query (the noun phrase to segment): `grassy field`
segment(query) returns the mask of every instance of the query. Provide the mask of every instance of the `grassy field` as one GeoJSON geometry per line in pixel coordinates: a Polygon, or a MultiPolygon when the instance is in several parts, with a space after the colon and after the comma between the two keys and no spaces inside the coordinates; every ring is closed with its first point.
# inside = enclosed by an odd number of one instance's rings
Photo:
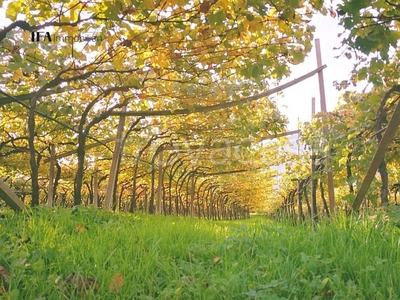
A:
{"type": "Polygon", "coordinates": [[[319,224],[313,230],[309,225],[292,226],[279,223],[260,217],[237,221],[211,221],[186,218],[139,215],[112,214],[79,206],[76,210],[39,208],[24,213],[2,212],[0,223],[0,299],[272,299],[400,299],[400,230],[389,222],[373,220],[349,220],[344,218],[324,224],[319,224]]]}

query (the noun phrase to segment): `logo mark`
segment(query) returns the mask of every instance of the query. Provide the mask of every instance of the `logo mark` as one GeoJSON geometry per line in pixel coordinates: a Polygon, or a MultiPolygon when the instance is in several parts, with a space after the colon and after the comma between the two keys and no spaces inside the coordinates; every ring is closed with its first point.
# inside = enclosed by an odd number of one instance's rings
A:
{"type": "Polygon", "coordinates": [[[31,41],[34,42],[38,42],[42,41],[44,42],[49,41],[47,42],[52,42],[51,36],[49,32],[46,32],[38,31],[36,32],[32,32],[31,35],[31,41]]]}

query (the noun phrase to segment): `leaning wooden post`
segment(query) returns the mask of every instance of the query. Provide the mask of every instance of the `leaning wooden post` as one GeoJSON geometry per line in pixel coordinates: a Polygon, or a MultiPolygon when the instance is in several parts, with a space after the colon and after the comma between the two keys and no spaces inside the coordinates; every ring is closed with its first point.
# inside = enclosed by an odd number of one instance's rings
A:
{"type": "Polygon", "coordinates": [[[93,206],[97,208],[99,203],[98,202],[98,168],[96,164],[93,177],[93,206]]]}
{"type": "MultiPolygon", "coordinates": [[[[330,169],[327,172],[327,183],[328,187],[329,203],[330,213],[332,214],[334,213],[335,205],[334,184],[333,177],[333,173],[330,169]]],[[[319,87],[320,94],[321,112],[327,112],[326,103],[324,83],[323,73],[322,68],[318,73],[319,87]]],[[[315,39],[315,43],[317,60],[317,67],[321,67],[322,65],[321,51],[320,47],[320,43],[319,39],[315,39]]],[[[326,134],[328,130],[327,126],[323,126],[323,133],[326,134]]],[[[330,156],[329,158],[330,153],[328,152],[327,164],[329,168],[330,162],[330,156]]]]}
{"type": "Polygon", "coordinates": [[[367,192],[379,166],[384,158],[387,149],[390,143],[393,139],[397,129],[400,125],[400,100],[399,100],[393,115],[385,131],[372,160],[366,175],[358,192],[352,206],[352,211],[358,211],[359,208],[367,192]]]}
{"type": "Polygon", "coordinates": [[[55,146],[54,144],[50,144],[50,159],[49,178],[48,195],[47,200],[47,204],[50,208],[53,204],[54,194],[54,181],[55,173],[54,168],[55,170],[56,157],[55,150],[55,146]]]}
{"type": "MultiPolygon", "coordinates": [[[[316,165],[315,167],[316,157],[314,150],[315,149],[311,149],[311,216],[312,220],[316,220],[317,218],[317,209],[316,198],[317,180],[315,177],[316,165]]],[[[312,117],[314,117],[315,113],[315,99],[313,96],[312,101],[312,117]]]]}
{"type": "Polygon", "coordinates": [[[25,208],[24,204],[18,197],[14,192],[5,182],[0,179],[0,199],[3,199],[6,203],[8,205],[14,210],[21,210],[25,208]]]}
{"type": "Polygon", "coordinates": [[[161,202],[162,204],[162,197],[163,189],[162,191],[163,181],[163,149],[162,147],[159,153],[158,168],[158,178],[157,197],[155,213],[161,213],[162,211],[161,202]]]}
{"type": "MultiPolygon", "coordinates": [[[[105,210],[111,210],[113,197],[114,189],[116,178],[118,167],[118,162],[120,153],[122,150],[122,139],[125,121],[125,116],[121,114],[119,121],[117,129],[117,133],[112,160],[109,177],[105,200],[105,210]]],[[[126,112],[126,106],[123,106],[121,110],[126,112]]]]}

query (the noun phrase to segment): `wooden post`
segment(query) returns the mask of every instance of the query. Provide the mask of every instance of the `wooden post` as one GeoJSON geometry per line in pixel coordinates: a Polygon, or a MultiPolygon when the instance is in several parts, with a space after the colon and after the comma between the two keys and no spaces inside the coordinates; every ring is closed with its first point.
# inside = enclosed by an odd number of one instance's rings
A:
{"type": "MultiPolygon", "coordinates": [[[[300,179],[296,179],[297,181],[296,189],[297,191],[297,203],[298,217],[298,221],[300,224],[302,217],[302,205],[301,201],[300,184],[300,179]]],[[[300,158],[300,143],[299,141],[301,133],[299,129],[299,128],[298,129],[299,131],[297,141],[297,146],[298,158],[300,158]]],[[[298,127],[299,127],[299,117],[298,119],[298,127]]]]}
{"type": "Polygon", "coordinates": [[[163,149],[161,148],[159,153],[158,170],[158,180],[157,197],[155,213],[161,213],[162,211],[161,202],[162,204],[162,198],[163,188],[162,190],[163,184],[163,149]]]}
{"type": "MultiPolygon", "coordinates": [[[[329,203],[330,213],[332,214],[334,213],[335,205],[334,184],[333,177],[333,173],[330,169],[327,173],[327,183],[328,187],[329,203]]],[[[324,83],[323,72],[321,69],[318,73],[319,87],[320,94],[321,112],[327,112],[326,103],[324,83]]],[[[319,39],[315,39],[315,43],[317,60],[317,67],[322,66],[322,61],[321,54],[320,43],[319,39]]],[[[330,166],[330,156],[329,158],[330,153],[328,151],[327,165],[330,166]]],[[[328,132],[328,128],[324,126],[323,130],[324,134],[328,132]]]]}
{"type": "Polygon", "coordinates": [[[98,200],[98,168],[96,164],[95,167],[95,168],[93,180],[93,204],[96,209],[99,205],[98,200]]]}
{"type": "Polygon", "coordinates": [[[389,122],[372,160],[366,175],[358,192],[352,206],[352,210],[357,211],[359,208],[367,192],[379,166],[384,158],[387,149],[390,143],[393,139],[397,129],[400,125],[400,101],[399,101],[394,112],[393,116],[389,122]]]}
{"type": "Polygon", "coordinates": [[[50,146],[50,159],[49,178],[48,193],[47,204],[50,208],[53,204],[54,194],[54,187],[55,167],[56,159],[55,150],[55,146],[56,145],[52,144],[50,146]]]}
{"type": "Polygon", "coordinates": [[[195,188],[195,171],[193,171],[191,177],[191,191],[190,208],[190,213],[191,217],[194,217],[194,204],[195,188]]]}
{"type": "Polygon", "coordinates": [[[312,97],[312,119],[315,115],[316,107],[315,108],[316,103],[315,99],[316,101],[315,97],[312,97]]]}
{"type": "MultiPolygon", "coordinates": [[[[316,220],[317,216],[316,194],[317,182],[315,178],[315,174],[316,168],[315,164],[316,158],[314,151],[314,149],[312,149],[311,154],[311,216],[312,220],[316,220]]],[[[313,96],[312,101],[312,117],[314,117],[315,113],[315,99],[313,96]]]]}
{"type": "Polygon", "coordinates": [[[297,179],[297,200],[298,214],[298,218],[299,224],[302,220],[303,211],[302,208],[301,196],[300,185],[300,181],[301,180],[297,179]]]}
{"type": "MultiPolygon", "coordinates": [[[[119,123],[117,129],[117,133],[112,160],[109,177],[105,200],[105,210],[109,211],[110,209],[111,211],[113,197],[114,189],[116,178],[117,173],[119,156],[122,149],[122,137],[124,128],[125,120],[125,116],[120,116],[119,123]]],[[[122,111],[126,111],[126,106],[124,106],[123,108],[122,106],[122,111]]]]}
{"type": "Polygon", "coordinates": [[[4,181],[0,180],[0,199],[3,199],[6,203],[8,205],[14,210],[21,210],[25,208],[24,204],[13,191],[4,181]]]}

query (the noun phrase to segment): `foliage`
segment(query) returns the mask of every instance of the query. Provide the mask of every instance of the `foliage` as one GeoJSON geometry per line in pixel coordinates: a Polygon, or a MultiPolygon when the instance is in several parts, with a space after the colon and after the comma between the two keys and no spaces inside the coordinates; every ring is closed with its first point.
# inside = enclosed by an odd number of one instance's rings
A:
{"type": "MultiPolygon", "coordinates": [[[[86,145],[114,137],[122,106],[127,106],[128,124],[138,125],[130,129],[131,139],[125,153],[128,157],[136,156],[152,137],[161,133],[170,135],[171,142],[181,141],[187,144],[205,144],[225,142],[226,138],[235,143],[245,140],[259,141],[264,136],[281,132],[286,121],[273,102],[257,95],[273,86],[290,73],[290,65],[301,63],[310,50],[314,27],[309,24],[312,14],[324,9],[321,1],[257,1],[239,2],[227,0],[223,1],[107,1],[100,3],[90,0],[65,2],[49,1],[45,3],[14,1],[7,6],[6,16],[12,23],[0,32],[0,69],[3,75],[0,94],[2,139],[0,154],[1,161],[11,161],[5,168],[26,176],[31,174],[32,204],[37,204],[46,198],[47,167],[42,161],[48,159],[48,144],[56,144],[57,154],[76,150],[76,154],[59,161],[61,173],[59,189],[74,189],[73,201],[76,205],[85,201],[85,184],[93,174],[85,174],[85,170],[94,170],[96,164],[102,174],[108,174],[111,145],[100,150],[86,150],[86,145]],[[207,114],[189,114],[199,109],[211,108],[207,114]],[[178,115],[183,110],[188,116],[178,115]]],[[[120,175],[123,185],[132,180],[128,170],[134,166],[127,164],[127,169],[123,168],[120,175]]],[[[70,191],[62,193],[71,201],[70,191]]]]}
{"type": "MultiPolygon", "coordinates": [[[[398,69],[399,56],[398,45],[400,28],[399,17],[399,5],[390,1],[359,1],[347,0],[337,5],[339,23],[343,26],[342,41],[343,55],[355,62],[351,78],[337,85],[338,89],[346,89],[337,106],[333,112],[317,114],[311,123],[303,124],[301,139],[308,151],[305,155],[316,154],[318,165],[324,171],[333,171],[336,198],[340,207],[346,207],[353,202],[367,171],[373,156],[396,106],[399,100],[398,69]],[[349,84],[360,87],[366,80],[368,84],[361,92],[350,91],[349,84]]],[[[389,189],[393,192],[396,204],[398,172],[393,166],[398,165],[398,133],[378,169],[379,174],[373,182],[366,197],[365,205],[387,204],[393,201],[389,189]]],[[[326,173],[317,172],[314,176],[317,180],[324,182],[326,173]]],[[[301,178],[307,178],[311,172],[307,171],[301,178]]],[[[336,16],[335,12],[331,9],[331,15],[336,16]]],[[[292,173],[296,167],[291,166],[292,173]]]]}
{"type": "MultiPolygon", "coordinates": [[[[367,93],[346,92],[342,97],[338,106],[332,113],[321,113],[316,116],[310,124],[306,124],[302,129],[302,140],[307,146],[309,150],[314,149],[315,153],[320,157],[325,157],[330,155],[330,165],[325,167],[333,170],[335,175],[335,185],[338,189],[339,194],[346,203],[350,203],[354,200],[354,196],[361,184],[378,144],[376,137],[379,132],[376,127],[376,116],[382,104],[381,100],[385,94],[385,90],[376,88],[367,93]],[[322,126],[328,126],[329,130],[324,134],[322,130],[322,126]]],[[[398,138],[396,138],[385,158],[388,165],[398,164],[398,138]]],[[[379,177],[375,181],[366,198],[372,201],[374,205],[378,204],[379,192],[379,177]]],[[[384,106],[389,120],[394,108],[394,101],[397,97],[395,96],[384,106]]],[[[397,171],[391,168],[389,187],[397,182],[397,171]]],[[[383,127],[388,124],[386,122],[383,127]]]]}
{"type": "Polygon", "coordinates": [[[394,2],[385,0],[371,1],[364,1],[346,0],[338,6],[338,12],[340,23],[345,29],[343,43],[347,57],[351,58],[353,53],[356,59],[355,67],[352,78],[353,81],[358,81],[367,80],[377,86],[385,85],[390,87],[398,83],[399,73],[399,61],[398,42],[400,38],[399,5],[394,2]]]}

